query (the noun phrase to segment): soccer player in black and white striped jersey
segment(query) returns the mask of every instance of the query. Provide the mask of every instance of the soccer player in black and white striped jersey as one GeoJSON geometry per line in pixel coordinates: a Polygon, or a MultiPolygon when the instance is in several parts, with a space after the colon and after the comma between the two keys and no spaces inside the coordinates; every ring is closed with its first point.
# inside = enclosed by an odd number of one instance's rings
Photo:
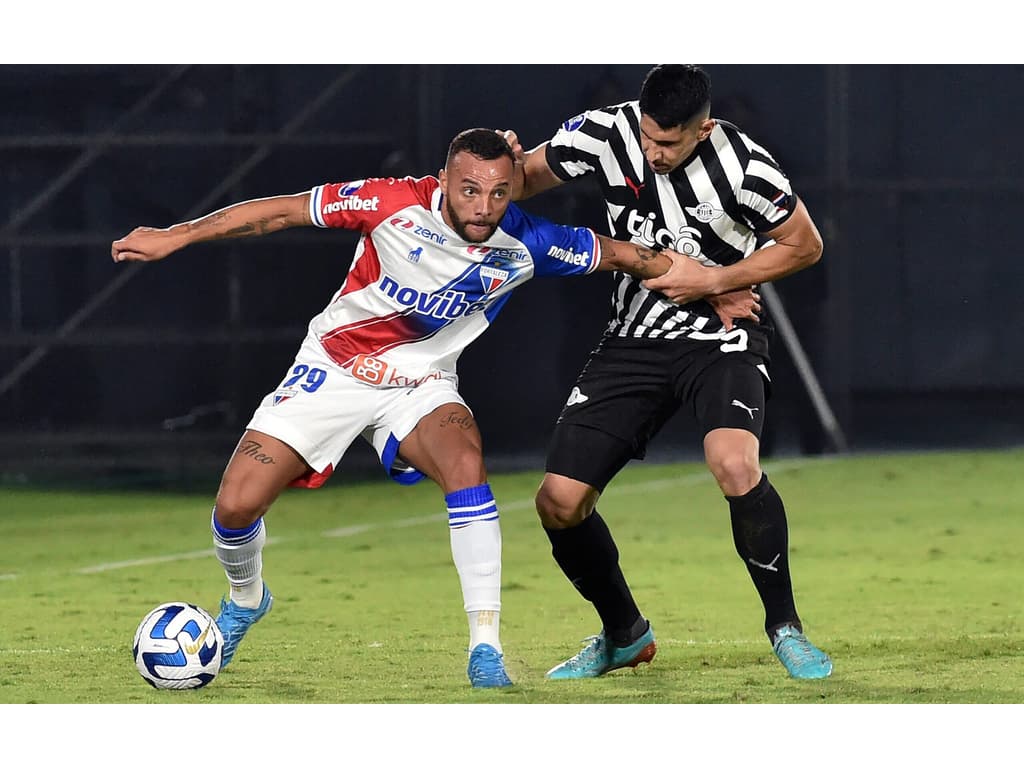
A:
{"type": "Polygon", "coordinates": [[[638,100],[588,111],[563,123],[551,140],[526,153],[511,130],[505,136],[522,161],[513,194],[520,199],[592,174],[602,187],[612,237],[675,252],[673,268],[657,279],[642,281],[616,272],[610,323],[572,389],[552,436],[536,506],[557,563],[577,590],[596,607],[603,630],[575,656],[547,672],[552,679],[596,677],[614,669],[650,661],[657,650],[653,630],[638,608],[620,568],[616,544],[595,506],[606,485],[629,460],[643,457],[648,443],[680,407],[687,407],[702,429],[705,458],[728,503],[735,546],[764,604],[766,633],[777,656],[793,678],[821,678],[832,674],[832,660],[807,638],[795,606],[788,557],[788,528],[783,502],[759,464],[759,444],[769,392],[769,328],[752,312],[724,321],[718,317],[730,294],[778,279],[816,263],[822,254],[822,240],[807,210],[772,155],[734,125],[711,117],[711,82],[704,70],[692,65],[658,65],[645,76],[638,100]]]}

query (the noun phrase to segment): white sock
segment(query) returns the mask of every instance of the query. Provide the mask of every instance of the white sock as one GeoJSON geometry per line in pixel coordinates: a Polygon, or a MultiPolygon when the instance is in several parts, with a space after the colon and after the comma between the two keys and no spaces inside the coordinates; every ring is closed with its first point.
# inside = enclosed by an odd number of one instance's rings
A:
{"type": "Polygon", "coordinates": [[[266,531],[262,518],[247,528],[235,530],[222,527],[216,522],[215,509],[211,524],[216,555],[223,567],[230,586],[230,600],[241,607],[250,608],[257,608],[262,600],[263,592],[262,565],[262,550],[266,541],[266,531]]]}
{"type": "Polygon", "coordinates": [[[481,643],[487,643],[494,647],[498,652],[502,652],[499,636],[500,611],[468,611],[470,634],[470,651],[481,643]]]}
{"type": "Polygon", "coordinates": [[[465,489],[446,495],[449,520],[452,556],[459,576],[470,629],[470,650],[480,643],[487,642],[499,652],[503,651],[500,641],[501,536],[497,507],[489,486],[485,485],[465,489]]]}

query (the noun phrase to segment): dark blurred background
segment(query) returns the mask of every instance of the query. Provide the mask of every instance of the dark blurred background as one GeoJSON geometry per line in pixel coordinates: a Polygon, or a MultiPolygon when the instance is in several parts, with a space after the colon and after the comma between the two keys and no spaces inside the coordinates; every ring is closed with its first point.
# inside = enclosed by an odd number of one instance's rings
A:
{"type": "MultiPolygon", "coordinates": [[[[0,65],[0,484],[78,482],[112,485],[192,485],[211,490],[254,407],[282,377],[310,321],[342,283],[357,239],[351,232],[302,229],[261,238],[197,245],[155,265],[115,265],[109,243],[139,225],[166,226],[244,199],[303,191],[325,181],[437,173],[452,135],[467,127],[514,128],[529,148],[549,138],[561,122],[586,109],[635,98],[649,65],[0,65]]],[[[1020,340],[1024,260],[1014,222],[1024,202],[1024,158],[1018,134],[1024,119],[1024,65],[707,65],[713,81],[713,116],[735,122],[781,162],[825,237],[825,257],[816,267],[778,282],[776,312],[796,328],[798,348],[775,341],[774,387],[764,442],[765,456],[905,449],[997,447],[1020,444],[1024,430],[1024,369],[1020,340]]],[[[488,332],[460,361],[461,390],[479,419],[491,468],[541,469],[549,431],[584,360],[608,320],[610,276],[533,281],[516,293],[488,332]]],[[[525,202],[524,207],[554,220],[606,230],[603,206],[594,186],[577,182],[525,202]]],[[[699,459],[701,442],[683,413],[657,438],[650,459],[699,459]]],[[[383,477],[368,446],[358,442],[342,464],[343,477],[383,477]]]]}

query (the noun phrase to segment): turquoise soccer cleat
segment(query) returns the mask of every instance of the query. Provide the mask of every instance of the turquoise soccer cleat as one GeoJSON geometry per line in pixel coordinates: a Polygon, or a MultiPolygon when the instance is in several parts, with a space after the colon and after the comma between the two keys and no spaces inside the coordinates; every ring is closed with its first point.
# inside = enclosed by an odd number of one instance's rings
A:
{"type": "Polygon", "coordinates": [[[482,643],[474,647],[470,655],[467,673],[473,687],[483,688],[504,687],[511,686],[512,682],[506,672],[502,654],[489,644],[482,643]]]}
{"type": "Polygon", "coordinates": [[[811,643],[805,635],[794,626],[787,624],[775,631],[773,638],[773,650],[788,672],[791,677],[799,679],[821,679],[831,675],[833,667],[830,657],[811,643]]]}
{"type": "Polygon", "coordinates": [[[590,642],[576,655],[548,671],[546,677],[553,680],[578,679],[597,677],[613,670],[625,667],[635,667],[642,663],[649,663],[653,658],[657,649],[653,630],[649,625],[647,630],[638,640],[626,647],[620,648],[609,643],[604,633],[587,638],[590,642]]]}
{"type": "Polygon", "coordinates": [[[224,641],[222,653],[221,669],[227,666],[232,659],[239,644],[251,626],[269,612],[274,598],[264,582],[262,599],[258,607],[254,609],[244,608],[229,600],[222,599],[220,605],[220,612],[215,621],[223,635],[224,641]]]}

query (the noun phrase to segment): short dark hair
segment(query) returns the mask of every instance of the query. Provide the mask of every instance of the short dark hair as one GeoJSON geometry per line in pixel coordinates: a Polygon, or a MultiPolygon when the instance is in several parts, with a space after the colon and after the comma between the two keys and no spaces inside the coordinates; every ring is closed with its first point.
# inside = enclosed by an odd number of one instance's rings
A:
{"type": "Polygon", "coordinates": [[[662,128],[667,129],[686,124],[695,117],[710,108],[711,86],[710,77],[697,65],[663,64],[653,67],[647,74],[641,87],[639,105],[641,113],[650,117],[662,128]]]}
{"type": "Polygon", "coordinates": [[[506,139],[494,129],[480,128],[474,128],[465,130],[457,134],[450,144],[445,164],[447,166],[455,155],[461,152],[468,152],[483,160],[494,160],[506,155],[514,164],[515,156],[506,139]]]}

